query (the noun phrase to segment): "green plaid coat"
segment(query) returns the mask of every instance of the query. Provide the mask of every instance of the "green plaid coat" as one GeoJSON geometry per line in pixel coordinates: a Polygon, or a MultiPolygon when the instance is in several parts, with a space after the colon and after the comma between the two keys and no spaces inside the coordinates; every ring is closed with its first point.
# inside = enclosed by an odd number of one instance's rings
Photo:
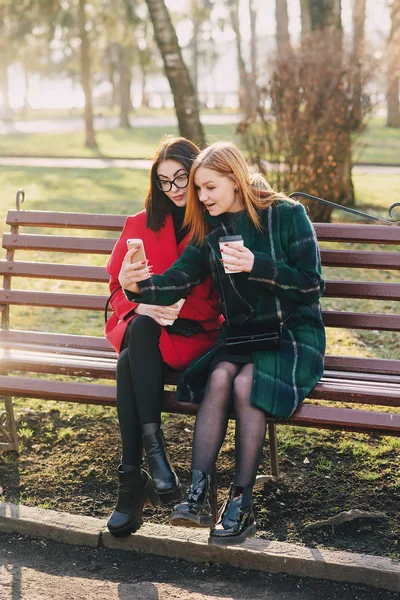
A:
{"type": "MultiPolygon", "coordinates": [[[[226,308],[221,298],[221,311],[225,316],[227,308],[231,325],[257,324],[267,331],[272,331],[296,308],[284,326],[280,349],[253,353],[255,369],[251,398],[251,404],[277,417],[287,418],[294,412],[323,374],[325,343],[325,333],[322,321],[319,301],[324,289],[318,245],[313,227],[300,203],[281,199],[259,213],[263,230],[259,233],[245,213],[239,217],[238,233],[243,236],[245,246],[254,253],[255,258],[252,273],[225,274],[219,259],[218,238],[228,233],[221,217],[208,217],[213,228],[202,245],[189,245],[181,257],[162,275],[156,275],[140,284],[142,295],[137,296],[125,290],[128,299],[150,304],[170,305],[186,295],[210,273],[217,289],[221,289],[220,282],[224,285],[226,308]]],[[[216,345],[204,355],[191,363],[179,381],[177,398],[181,401],[201,402],[213,358],[223,347],[227,329],[222,327],[216,345]]]]}

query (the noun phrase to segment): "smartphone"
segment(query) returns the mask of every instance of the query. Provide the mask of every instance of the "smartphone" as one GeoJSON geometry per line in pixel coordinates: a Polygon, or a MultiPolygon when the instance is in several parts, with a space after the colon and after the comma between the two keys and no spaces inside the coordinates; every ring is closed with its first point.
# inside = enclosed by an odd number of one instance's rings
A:
{"type": "Polygon", "coordinates": [[[131,262],[133,262],[146,261],[146,257],[144,247],[143,240],[141,239],[128,239],[127,242],[127,246],[128,250],[129,250],[135,247],[139,247],[138,251],[132,256],[131,262]]]}

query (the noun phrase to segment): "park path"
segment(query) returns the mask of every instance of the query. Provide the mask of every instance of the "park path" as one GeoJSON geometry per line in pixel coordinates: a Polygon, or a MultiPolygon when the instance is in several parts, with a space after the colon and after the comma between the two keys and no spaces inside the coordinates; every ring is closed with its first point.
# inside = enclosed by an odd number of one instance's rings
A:
{"type": "Polygon", "coordinates": [[[324,581],[253,571],[246,571],[231,567],[199,563],[195,564],[176,559],[141,553],[68,545],[17,535],[2,534],[0,538],[0,600],[7,600],[278,600],[392,600],[398,597],[397,593],[375,588],[332,581],[324,581]]]}
{"type": "MultiPolygon", "coordinates": [[[[42,157],[0,156],[0,166],[23,166],[34,167],[57,168],[76,168],[98,169],[115,168],[138,169],[149,169],[151,165],[151,160],[141,159],[113,158],[73,158],[51,157],[42,157]]],[[[400,175],[400,165],[396,166],[372,165],[355,165],[353,168],[353,174],[366,174],[391,176],[400,175]]]]}
{"type": "MultiPolygon", "coordinates": [[[[80,131],[84,131],[84,120],[81,118],[68,118],[66,119],[45,119],[10,121],[0,121],[0,135],[41,133],[68,133],[80,131]]],[[[133,128],[142,127],[164,127],[177,126],[178,122],[176,117],[172,115],[170,116],[134,116],[131,120],[131,124],[133,128]]],[[[201,120],[204,125],[227,124],[239,122],[239,116],[234,114],[206,114],[201,116],[201,120]]],[[[96,117],[94,120],[94,126],[96,130],[109,129],[114,129],[119,127],[119,119],[116,117],[96,117]]]]}

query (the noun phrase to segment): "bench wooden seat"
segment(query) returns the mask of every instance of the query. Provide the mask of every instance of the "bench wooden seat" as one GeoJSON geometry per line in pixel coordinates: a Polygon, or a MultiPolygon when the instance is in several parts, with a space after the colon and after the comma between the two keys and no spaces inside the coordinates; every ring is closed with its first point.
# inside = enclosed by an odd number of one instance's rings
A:
{"type": "MultiPolygon", "coordinates": [[[[400,414],[370,411],[348,408],[305,404],[296,411],[289,424],[309,427],[374,433],[384,435],[400,435],[400,414]]],[[[115,405],[115,386],[109,385],[79,383],[75,382],[41,380],[24,377],[10,377],[2,375],[0,379],[0,388],[4,394],[27,397],[110,406],[115,405]]],[[[353,400],[369,398],[370,402],[383,404],[382,400],[386,399],[388,394],[392,394],[393,390],[388,389],[382,394],[374,395],[374,391],[368,388],[360,389],[355,386],[346,386],[346,390],[340,390],[336,395],[346,393],[353,400]]],[[[190,403],[176,402],[175,397],[175,392],[166,390],[163,409],[167,412],[188,415],[194,415],[197,411],[197,406],[190,403]]],[[[400,405],[400,392],[398,391],[395,400],[396,404],[383,403],[388,406],[400,405]]],[[[326,398],[325,388],[324,384],[319,384],[321,391],[321,396],[326,398]]],[[[281,423],[280,419],[270,419],[271,424],[281,423]]]]}
{"type": "MultiPolygon", "coordinates": [[[[10,210],[7,217],[10,233],[3,234],[3,246],[6,251],[5,259],[0,261],[0,273],[3,277],[3,286],[0,290],[0,311],[2,315],[2,328],[0,332],[0,392],[5,398],[7,419],[0,421],[0,449],[18,449],[18,444],[12,408],[12,396],[114,406],[116,357],[113,350],[102,336],[103,325],[102,314],[108,294],[108,276],[104,266],[125,220],[125,216],[10,210]],[[49,309],[67,310],[73,316],[77,310],[96,315],[98,336],[86,335],[77,327],[72,334],[57,329],[50,331],[26,331],[18,329],[18,321],[13,312],[21,306],[38,307],[44,316],[49,309]],[[67,264],[76,253],[88,258],[84,265],[67,264]],[[105,235],[115,237],[79,237],[82,230],[92,230],[95,236],[105,235]],[[64,376],[70,380],[60,380],[53,375],[64,376]],[[37,280],[43,281],[43,286],[34,285],[37,280]],[[30,233],[35,227],[39,233],[30,233]]],[[[400,271],[400,253],[394,249],[382,250],[382,246],[400,246],[400,225],[316,224],[323,265],[328,268],[325,298],[335,300],[334,310],[323,310],[324,325],[335,328],[400,332],[400,281],[390,276],[390,271],[400,271]],[[375,313],[375,309],[365,312],[364,305],[378,300],[393,303],[393,309],[375,313]],[[382,281],[366,281],[365,272],[357,269],[388,271],[388,277],[382,281]],[[343,306],[343,300],[363,301],[363,312],[343,306]],[[346,249],[332,247],[336,243],[348,245],[346,249]]],[[[290,425],[364,432],[383,435],[400,436],[400,360],[371,357],[333,355],[328,345],[324,376],[311,392],[309,398],[286,423],[290,425]]],[[[197,405],[177,403],[174,389],[179,373],[170,373],[165,380],[164,411],[173,413],[191,415],[196,413],[197,405]]],[[[273,474],[278,475],[276,425],[282,421],[271,419],[269,425],[271,464],[273,474]]]]}

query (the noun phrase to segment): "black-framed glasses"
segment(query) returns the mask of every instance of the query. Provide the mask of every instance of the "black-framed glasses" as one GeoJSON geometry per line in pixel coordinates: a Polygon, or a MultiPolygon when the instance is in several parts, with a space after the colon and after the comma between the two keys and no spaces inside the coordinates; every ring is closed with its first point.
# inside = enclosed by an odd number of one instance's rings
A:
{"type": "Polygon", "coordinates": [[[189,177],[187,173],[182,173],[176,177],[172,180],[163,180],[157,179],[156,184],[159,189],[164,192],[169,192],[174,184],[176,188],[182,189],[188,186],[189,177]]]}

